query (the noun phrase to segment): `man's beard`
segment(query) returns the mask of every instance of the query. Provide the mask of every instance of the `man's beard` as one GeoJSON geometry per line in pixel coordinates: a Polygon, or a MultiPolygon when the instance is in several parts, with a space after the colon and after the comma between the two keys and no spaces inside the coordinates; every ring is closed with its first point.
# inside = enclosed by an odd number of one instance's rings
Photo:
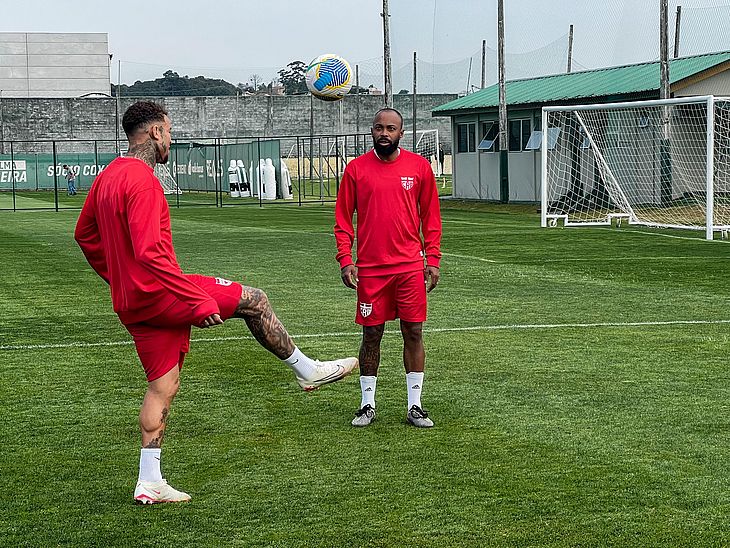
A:
{"type": "Polygon", "coordinates": [[[155,160],[157,164],[167,164],[169,157],[169,148],[155,147],[155,160]]]}
{"type": "Polygon", "coordinates": [[[397,149],[399,144],[399,139],[397,139],[388,144],[382,144],[374,140],[374,148],[378,156],[385,157],[392,155],[397,149]]]}

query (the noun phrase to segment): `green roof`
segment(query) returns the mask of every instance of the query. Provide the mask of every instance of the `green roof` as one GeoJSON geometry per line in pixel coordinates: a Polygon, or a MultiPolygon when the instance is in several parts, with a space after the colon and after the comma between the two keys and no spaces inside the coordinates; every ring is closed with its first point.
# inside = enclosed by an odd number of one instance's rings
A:
{"type": "MultiPolygon", "coordinates": [[[[658,91],[660,86],[660,61],[643,63],[509,81],[505,83],[507,105],[543,104],[611,96],[633,95],[658,91]]],[[[670,83],[675,83],[721,64],[730,61],[730,51],[679,58],[670,60],[670,83]]],[[[477,92],[457,99],[433,109],[433,116],[446,115],[460,111],[499,107],[499,85],[495,84],[477,92]]]]}

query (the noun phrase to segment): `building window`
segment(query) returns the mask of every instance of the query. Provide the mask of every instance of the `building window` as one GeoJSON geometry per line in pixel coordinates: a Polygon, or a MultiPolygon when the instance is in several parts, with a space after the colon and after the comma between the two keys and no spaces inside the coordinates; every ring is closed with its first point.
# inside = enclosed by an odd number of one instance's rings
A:
{"type": "Polygon", "coordinates": [[[524,150],[528,142],[531,132],[531,121],[528,119],[522,119],[518,120],[511,120],[509,123],[509,133],[508,137],[509,145],[509,151],[514,152],[518,152],[524,150]]]}
{"type": "Polygon", "coordinates": [[[499,150],[499,124],[495,121],[491,121],[482,123],[482,138],[477,149],[483,152],[495,152],[499,150]]]}
{"type": "MultiPolygon", "coordinates": [[[[536,130],[532,132],[524,150],[540,150],[542,145],[543,132],[539,130],[536,130]]],[[[550,127],[548,130],[547,149],[551,150],[555,148],[562,128],[556,127],[550,127]]]]}
{"type": "Polygon", "coordinates": [[[466,123],[464,124],[457,124],[457,153],[476,152],[476,123],[466,123]]]}

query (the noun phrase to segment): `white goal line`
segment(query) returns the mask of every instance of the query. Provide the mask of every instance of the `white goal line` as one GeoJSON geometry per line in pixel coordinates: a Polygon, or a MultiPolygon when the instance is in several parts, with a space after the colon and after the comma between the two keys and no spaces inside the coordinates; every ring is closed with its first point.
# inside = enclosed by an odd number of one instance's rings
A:
{"type": "MultiPolygon", "coordinates": [[[[730,319],[723,320],[678,320],[634,322],[561,323],[551,324],[511,324],[480,326],[472,326],[445,328],[424,328],[424,333],[479,332],[484,331],[515,330],[529,330],[590,328],[614,328],[691,325],[717,325],[730,324],[730,319]]],[[[0,351],[13,351],[59,349],[125,346],[134,344],[132,340],[123,341],[95,342],[79,342],[29,345],[0,345],[0,351]]],[[[362,332],[327,332],[325,333],[302,334],[292,336],[293,340],[345,337],[360,337],[362,332]]],[[[199,338],[192,338],[191,343],[197,343],[239,341],[254,341],[255,337],[248,335],[235,336],[199,338]]],[[[395,335],[400,334],[400,330],[385,330],[384,335],[395,335]]]]}

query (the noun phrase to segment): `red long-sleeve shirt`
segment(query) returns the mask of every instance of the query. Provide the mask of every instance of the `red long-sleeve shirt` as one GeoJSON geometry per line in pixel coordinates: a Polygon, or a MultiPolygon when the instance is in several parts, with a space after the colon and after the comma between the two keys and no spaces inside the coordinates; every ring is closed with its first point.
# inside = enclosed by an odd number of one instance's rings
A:
{"type": "Polygon", "coordinates": [[[432,168],[426,159],[402,148],[394,162],[383,162],[372,150],[350,162],[345,169],[339,189],[335,211],[335,234],[338,252],[336,256],[341,268],[354,263],[350,252],[354,240],[353,213],[357,210],[357,258],[358,276],[388,275],[419,270],[424,267],[424,254],[428,266],[440,267],[440,244],[442,232],[438,193],[432,168]]]}
{"type": "Polygon", "coordinates": [[[128,324],[144,321],[162,312],[177,300],[189,304],[199,322],[208,316],[220,312],[215,300],[184,276],[178,264],[172,242],[169,210],[162,188],[151,167],[138,158],[116,158],[96,178],[88,194],[76,226],[75,238],[91,266],[110,286],[113,307],[123,323],[128,324]]]}

